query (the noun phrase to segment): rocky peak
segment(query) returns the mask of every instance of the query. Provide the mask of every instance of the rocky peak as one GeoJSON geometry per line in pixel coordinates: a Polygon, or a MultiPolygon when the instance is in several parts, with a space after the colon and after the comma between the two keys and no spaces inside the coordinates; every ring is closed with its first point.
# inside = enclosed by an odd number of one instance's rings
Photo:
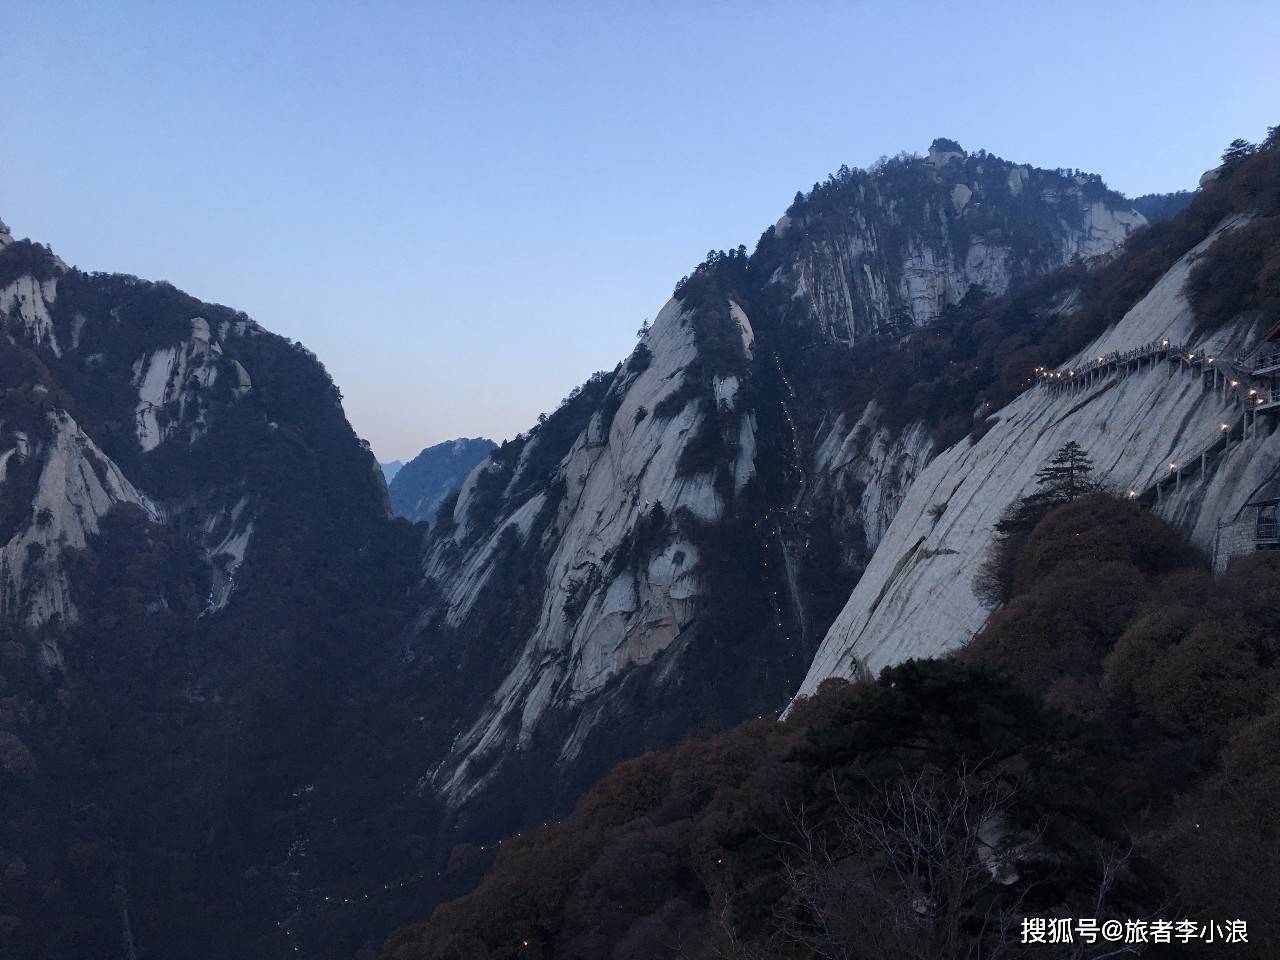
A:
{"type": "Polygon", "coordinates": [[[941,137],[935,139],[928,148],[927,155],[928,161],[936,167],[944,166],[953,160],[962,160],[968,155],[957,141],[941,137]]]}
{"type": "Polygon", "coordinates": [[[791,206],[785,232],[775,227],[763,256],[774,257],[773,278],[808,307],[809,318],[825,339],[848,344],[870,335],[931,323],[976,286],[993,296],[1072,261],[1111,253],[1146,220],[1125,198],[1107,189],[1100,178],[1015,164],[983,151],[969,155],[954,141],[939,138],[931,146],[927,160],[900,155],[867,171],[844,168],[791,206]]]}

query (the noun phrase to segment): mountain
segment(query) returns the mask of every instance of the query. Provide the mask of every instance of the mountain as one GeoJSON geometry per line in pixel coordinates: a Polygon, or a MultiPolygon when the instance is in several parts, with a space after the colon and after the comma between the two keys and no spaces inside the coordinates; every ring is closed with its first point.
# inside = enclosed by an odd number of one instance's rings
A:
{"type": "Polygon", "coordinates": [[[938,139],[925,157],[901,156],[867,171],[842,170],[795,201],[749,257],[744,249],[713,254],[682,282],[626,362],[594,376],[535,428],[501,445],[470,477],[427,538],[423,605],[407,643],[412,655],[459,696],[447,752],[420,773],[457,819],[459,833],[518,827],[530,816],[530,797],[560,811],[619,758],[672,742],[689,730],[718,727],[785,706],[920,470],[979,423],[974,410],[1017,384],[1001,381],[1002,365],[1026,358],[1030,338],[1015,329],[984,329],[980,349],[938,335],[939,326],[966,305],[1019,287],[1062,267],[1112,253],[1146,221],[1096,176],[1031,168],[938,139]]]}
{"type": "Polygon", "coordinates": [[[400,459],[386,463],[379,463],[385,481],[389,485],[396,475],[403,468],[404,464],[400,459]]]}
{"type": "Polygon", "coordinates": [[[706,729],[738,708],[741,726],[617,765],[571,812],[510,838],[477,890],[391,937],[383,955],[396,960],[513,955],[557,956],[771,956],[785,943],[801,956],[854,955],[877,943],[917,956],[1000,951],[1003,934],[1028,909],[1038,915],[1147,916],[1176,901],[1191,915],[1240,914],[1264,951],[1280,941],[1273,903],[1253,893],[1275,885],[1273,819],[1277,601],[1275,512],[1280,501],[1280,325],[1280,132],[1259,147],[1234,151],[1180,214],[1133,234],[1117,253],[1009,284],[1002,298],[956,289],[921,327],[820,307],[893,301],[832,292],[862,290],[863,261],[805,270],[804,254],[840,249],[838,224],[866,223],[867,178],[938,169],[936,155],[838,179],[826,190],[840,216],[819,234],[812,193],[792,206],[782,239],[814,231],[789,249],[769,230],[753,255],[715,254],[684,282],[625,365],[591,380],[536,431],[502,448],[468,481],[448,523],[427,540],[439,611],[432,636],[504,622],[498,591],[542,615],[526,643],[501,649],[500,686],[431,777],[464,827],[476,806],[496,820],[505,777],[559,789],[606,756],[662,739],[656,715],[706,729]],[[1001,568],[1012,521],[1037,500],[1054,457],[1080,457],[1099,495],[1074,496],[1023,534],[1001,568]],[[810,666],[781,724],[766,719],[764,671],[786,672],[788,650],[810,666]],[[829,595],[852,589],[828,622],[816,569],[841,572],[829,595]],[[533,481],[549,448],[562,464],[541,485],[533,481]],[[526,574],[548,562],[548,582],[526,574]]]}
{"type": "Polygon", "coordinates": [[[397,515],[416,522],[420,521],[433,522],[440,506],[450,494],[460,488],[471,472],[497,445],[487,438],[461,438],[434,445],[423,450],[389,480],[389,491],[393,509],[397,515]]]}
{"type": "Polygon", "coordinates": [[[218,957],[279,955],[289,944],[279,924],[297,909],[297,865],[318,857],[303,835],[312,791],[339,796],[379,729],[366,715],[378,677],[399,657],[395,639],[409,617],[418,537],[408,523],[393,519],[376,462],[345,420],[338,391],[314,355],[229,308],[196,300],[167,284],[72,269],[41,245],[14,238],[0,231],[0,760],[0,947],[4,957],[109,956],[125,953],[218,957]]]}

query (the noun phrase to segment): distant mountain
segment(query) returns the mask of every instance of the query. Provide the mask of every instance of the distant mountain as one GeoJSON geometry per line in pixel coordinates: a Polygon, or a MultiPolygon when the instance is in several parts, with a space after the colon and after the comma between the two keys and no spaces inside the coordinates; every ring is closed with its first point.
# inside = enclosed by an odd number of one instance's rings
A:
{"type": "Polygon", "coordinates": [[[1142,214],[1148,221],[1153,222],[1170,219],[1178,214],[1188,206],[1195,195],[1194,191],[1185,190],[1168,193],[1156,193],[1139,196],[1130,201],[1133,208],[1142,214]]]}
{"type": "Polygon", "coordinates": [[[474,468],[498,445],[488,438],[460,438],[434,445],[425,449],[407,464],[396,464],[397,469],[388,472],[389,465],[383,465],[395,514],[413,521],[433,521],[437,510],[450,493],[460,488],[474,468]]]}
{"type": "Polygon", "coordinates": [[[378,463],[381,469],[385,480],[389,485],[394,478],[405,465],[400,459],[385,463],[378,463]]]}

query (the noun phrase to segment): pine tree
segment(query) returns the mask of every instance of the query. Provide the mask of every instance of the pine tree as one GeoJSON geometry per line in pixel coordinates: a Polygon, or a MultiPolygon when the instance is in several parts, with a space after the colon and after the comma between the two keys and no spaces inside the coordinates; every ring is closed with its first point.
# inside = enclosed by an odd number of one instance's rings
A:
{"type": "Polygon", "coordinates": [[[1241,138],[1234,139],[1224,152],[1221,159],[1223,167],[1231,167],[1256,152],[1257,148],[1255,144],[1241,138]]]}
{"type": "Polygon", "coordinates": [[[1014,564],[1018,552],[1027,541],[1032,531],[1052,509],[1100,489],[1093,475],[1093,465],[1083,447],[1073,440],[1061,446],[1036,475],[1037,488],[1033,493],[1012,502],[996,523],[993,541],[974,581],[975,591],[980,598],[993,606],[1008,600],[1012,589],[1014,564]]]}
{"type": "Polygon", "coordinates": [[[1093,477],[1093,465],[1084,449],[1076,441],[1072,440],[1060,447],[1051,460],[1036,475],[1038,490],[1037,495],[1052,505],[1073,501],[1083,495],[1097,490],[1097,484],[1093,477]]]}

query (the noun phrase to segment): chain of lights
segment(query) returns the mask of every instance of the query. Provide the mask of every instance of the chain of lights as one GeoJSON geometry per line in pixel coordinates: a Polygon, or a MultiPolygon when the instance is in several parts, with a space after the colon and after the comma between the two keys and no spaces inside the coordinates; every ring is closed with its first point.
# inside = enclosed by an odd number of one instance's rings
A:
{"type": "MultiPolygon", "coordinates": [[[[295,924],[307,915],[314,915],[324,910],[349,905],[366,904],[384,895],[415,886],[431,879],[441,879],[444,875],[444,870],[426,870],[395,882],[377,885],[360,894],[345,896],[327,894],[318,888],[299,892],[295,898],[297,905],[289,919],[276,921],[276,926],[281,930],[294,954],[301,954],[301,949],[297,932],[293,929],[295,924]]],[[[509,837],[478,845],[478,849],[483,852],[494,850],[503,845],[504,840],[519,839],[524,833],[518,832],[509,837]]],[[[562,824],[562,820],[542,822],[542,828],[562,824]]]]}
{"type": "MultiPolygon", "coordinates": [[[[1200,368],[1201,372],[1213,371],[1213,376],[1222,378],[1224,396],[1228,388],[1244,412],[1233,422],[1219,422],[1219,430],[1227,444],[1238,426],[1244,438],[1248,427],[1247,411],[1260,412],[1280,404],[1280,389],[1271,385],[1251,386],[1251,382],[1263,375],[1280,373],[1280,351],[1257,357],[1251,364],[1242,358],[1226,361],[1203,350],[1189,349],[1163,338],[1125,352],[1115,351],[1078,366],[1054,370],[1043,367],[1035,367],[1035,377],[1040,384],[1059,389],[1084,384],[1095,371],[1124,371],[1147,360],[1154,362],[1161,359],[1178,362],[1180,368],[1200,368]]],[[[1129,499],[1144,500],[1153,495],[1172,477],[1178,482],[1185,465],[1212,455],[1224,440],[1218,440],[1192,457],[1176,458],[1168,463],[1168,473],[1140,492],[1137,488],[1129,488],[1129,499]]]]}

